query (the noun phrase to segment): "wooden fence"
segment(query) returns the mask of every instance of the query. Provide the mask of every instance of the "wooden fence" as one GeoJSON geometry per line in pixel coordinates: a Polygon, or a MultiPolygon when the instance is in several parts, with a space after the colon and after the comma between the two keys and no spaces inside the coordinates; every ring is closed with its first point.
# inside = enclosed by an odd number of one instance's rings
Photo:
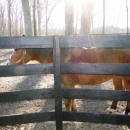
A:
{"type": "Polygon", "coordinates": [[[62,97],[65,98],[88,99],[109,100],[130,101],[130,91],[118,91],[108,90],[78,89],[67,89],[61,88],[61,76],[60,78],[61,73],[66,73],[101,74],[109,74],[126,75],[130,75],[130,64],[108,64],[104,63],[100,64],[93,64],[85,63],[87,64],[67,63],[60,63],[60,48],[71,47],[95,47],[100,48],[104,47],[113,48],[115,47],[120,48],[130,48],[130,36],[126,35],[118,36],[120,35],[114,36],[98,36],[94,35],[94,36],[83,37],[79,36],[55,36],[33,37],[0,37],[0,49],[19,48],[53,48],[53,53],[54,63],[47,64],[23,65],[4,66],[0,66],[0,77],[19,76],[31,75],[48,74],[54,74],[54,88],[26,90],[21,91],[5,92],[0,92],[0,102],[10,102],[27,100],[42,99],[55,98],[55,112],[42,112],[23,114],[12,115],[0,116],[0,126],[7,125],[12,125],[26,123],[40,122],[51,121],[56,121],[56,130],[62,130],[62,121],[69,121],[90,122],[97,123],[118,124],[122,125],[125,124],[130,124],[130,115],[104,114],[99,113],[77,112],[70,112],[62,111],[62,97]],[[16,67],[19,71],[24,68],[25,71],[21,73],[15,73],[16,67]],[[72,68],[72,64],[76,66],[72,68]]]}

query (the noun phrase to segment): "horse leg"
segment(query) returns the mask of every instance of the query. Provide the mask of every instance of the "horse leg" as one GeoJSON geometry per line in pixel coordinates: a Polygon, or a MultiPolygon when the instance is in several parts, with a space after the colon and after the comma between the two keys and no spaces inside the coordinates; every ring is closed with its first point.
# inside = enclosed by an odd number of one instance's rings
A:
{"type": "Polygon", "coordinates": [[[76,103],[75,99],[72,99],[72,106],[71,110],[73,111],[77,111],[76,107],[76,103]]]}
{"type": "Polygon", "coordinates": [[[66,99],[64,100],[65,102],[65,107],[66,111],[71,111],[72,107],[72,99],[66,99]]]}
{"type": "MultiPolygon", "coordinates": [[[[123,76],[124,86],[124,87],[126,90],[130,90],[130,76],[123,76]]],[[[127,104],[126,109],[123,113],[127,115],[128,115],[128,114],[130,111],[130,101],[127,101],[127,104]]]]}
{"type": "MultiPolygon", "coordinates": [[[[67,77],[64,73],[62,76],[62,87],[65,88],[75,88],[75,84],[73,82],[74,78],[71,76],[67,75],[67,77]]],[[[65,103],[65,107],[66,111],[72,111],[70,110],[75,111],[76,111],[76,106],[75,99],[68,98],[70,99],[65,99],[64,101],[65,103]]]]}
{"type": "MultiPolygon", "coordinates": [[[[114,90],[122,90],[123,88],[122,81],[122,77],[120,76],[114,76],[113,78],[114,90]]],[[[118,101],[112,101],[112,103],[110,107],[111,108],[109,108],[105,111],[108,113],[112,113],[117,107],[118,101]]]]}

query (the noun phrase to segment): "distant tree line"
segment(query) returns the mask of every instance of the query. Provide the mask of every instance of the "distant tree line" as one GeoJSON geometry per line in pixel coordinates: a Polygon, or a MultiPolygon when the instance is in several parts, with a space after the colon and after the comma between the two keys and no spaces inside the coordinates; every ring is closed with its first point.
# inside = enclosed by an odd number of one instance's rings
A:
{"type": "MultiPolygon", "coordinates": [[[[102,27],[98,28],[93,28],[93,19],[94,15],[93,10],[98,0],[47,0],[4,0],[0,1],[0,36],[21,36],[24,34],[27,36],[31,36],[52,35],[88,35],[93,33],[97,33],[102,34],[107,33],[124,32],[124,30],[121,30],[117,27],[110,26],[106,26],[105,19],[106,15],[105,10],[105,4],[106,0],[102,0],[102,12],[103,16],[102,23],[102,27]],[[58,26],[53,23],[50,24],[50,19],[52,16],[52,14],[55,9],[61,1],[64,5],[65,10],[63,15],[65,20],[63,24],[63,27],[59,28],[58,26]],[[75,1],[79,1],[78,3],[75,1]]],[[[129,23],[128,19],[129,19],[128,15],[129,11],[128,4],[127,0],[126,1],[127,23],[126,27],[127,29],[127,33],[129,33],[129,23]]],[[[60,17],[56,20],[60,21],[60,17]]]]}

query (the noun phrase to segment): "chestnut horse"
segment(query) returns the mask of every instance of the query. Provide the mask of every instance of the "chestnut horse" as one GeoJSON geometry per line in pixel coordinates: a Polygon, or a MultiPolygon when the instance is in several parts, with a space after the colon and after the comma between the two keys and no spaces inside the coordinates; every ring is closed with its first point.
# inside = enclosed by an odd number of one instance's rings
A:
{"type": "MultiPolygon", "coordinates": [[[[96,48],[75,48],[71,49],[61,49],[61,62],[67,62],[86,63],[130,63],[130,50],[128,49],[114,49],[96,48]]],[[[62,86],[66,88],[68,87],[71,88],[75,88],[76,85],[94,85],[103,83],[111,79],[113,80],[114,88],[114,90],[121,90],[123,89],[130,90],[130,76],[126,76],[106,75],[97,75],[79,74],[62,74],[61,76],[62,82],[62,86]]],[[[41,63],[52,63],[53,61],[53,53],[52,49],[14,49],[14,50],[7,63],[8,65],[13,64],[24,64],[32,60],[36,60],[41,63]]],[[[76,104],[74,99],[65,99],[65,106],[67,111],[74,110],[76,110],[76,104]]],[[[118,108],[117,107],[117,105],[118,101],[113,101],[109,109],[109,110],[118,108]]],[[[130,102],[127,102],[126,111],[125,109],[125,114],[128,114],[130,111],[130,102]]]]}

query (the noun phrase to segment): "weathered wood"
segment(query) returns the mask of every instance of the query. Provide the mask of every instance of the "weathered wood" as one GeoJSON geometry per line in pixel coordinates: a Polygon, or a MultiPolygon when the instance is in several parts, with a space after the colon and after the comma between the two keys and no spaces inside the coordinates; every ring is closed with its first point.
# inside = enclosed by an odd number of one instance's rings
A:
{"type": "Polygon", "coordinates": [[[25,37],[21,37],[18,36],[14,37],[0,37],[0,49],[15,48],[52,48],[53,46],[53,36],[39,36],[35,37],[33,36],[25,37]]]}
{"type": "Polygon", "coordinates": [[[86,74],[104,74],[109,75],[113,74],[120,75],[130,75],[130,64],[128,63],[123,63],[117,64],[119,63],[61,63],[61,73],[71,73],[86,74]]]}
{"type": "Polygon", "coordinates": [[[0,66],[0,77],[4,77],[15,76],[19,76],[32,75],[36,75],[49,74],[53,74],[54,72],[53,68],[53,64],[51,63],[49,64],[36,64],[20,65],[16,65],[4,66],[0,66]]]}
{"type": "Polygon", "coordinates": [[[65,98],[69,98],[84,99],[99,100],[113,100],[126,101],[130,101],[130,91],[126,90],[128,91],[122,90],[99,90],[95,89],[79,88],[73,88],[75,89],[70,88],[66,89],[64,87],[62,91],[63,93],[63,97],[65,98]]]}
{"type": "MultiPolygon", "coordinates": [[[[122,125],[129,125],[130,120],[130,116],[128,115],[124,115],[110,114],[112,115],[106,114],[94,113],[78,112],[63,112],[63,120],[66,121],[70,121],[87,122],[96,123],[100,123],[104,124],[105,123],[109,124],[122,125]]],[[[37,113],[21,114],[16,115],[12,115],[0,116],[0,126],[11,125],[13,125],[27,123],[33,122],[31,123],[37,122],[54,121],[55,121],[55,112],[41,112],[37,113]]]]}
{"type": "Polygon", "coordinates": [[[40,112],[38,113],[34,113],[22,114],[12,115],[0,116],[0,126],[11,125],[22,124],[29,123],[40,122],[51,121],[55,121],[55,112],[40,112]]]}
{"type": "Polygon", "coordinates": [[[62,92],[61,83],[61,79],[60,64],[60,58],[61,60],[60,55],[59,41],[59,37],[57,36],[55,37],[54,38],[54,44],[53,51],[54,67],[54,82],[55,98],[55,112],[56,126],[56,130],[62,130],[63,125],[62,124],[62,92]]]}
{"type": "MultiPolygon", "coordinates": [[[[82,88],[84,89],[78,88],[73,88],[75,89],[67,88],[69,89],[62,88],[62,94],[63,98],[70,98],[83,99],[100,100],[113,100],[126,101],[130,101],[129,94],[130,96],[130,91],[120,90],[100,90],[90,89],[82,88]]],[[[20,91],[6,92],[1,92],[0,95],[0,102],[9,102],[20,101],[27,100],[44,99],[53,98],[55,97],[54,88],[43,88],[45,89],[40,89],[24,90],[20,91]]]]}
{"type": "MultiPolygon", "coordinates": [[[[78,63],[61,63],[61,73],[71,73],[88,74],[103,74],[110,75],[108,74],[125,75],[130,75],[130,64],[128,63],[122,63],[118,64],[112,63],[86,63],[82,64],[78,63]]],[[[18,76],[31,75],[49,74],[53,74],[54,72],[53,64],[51,63],[49,64],[36,64],[24,65],[4,66],[0,66],[0,77],[18,76]]]]}
{"type": "Polygon", "coordinates": [[[112,114],[105,114],[95,113],[79,112],[63,112],[63,120],[66,121],[72,121],[85,122],[100,123],[104,124],[105,123],[109,124],[122,125],[129,125],[130,123],[130,115],[126,115],[112,114]]]}
{"type": "Polygon", "coordinates": [[[0,77],[17,76],[31,75],[48,74],[54,74],[54,88],[29,90],[9,92],[0,93],[0,102],[9,102],[27,100],[42,99],[53,98],[55,95],[55,112],[46,112],[15,115],[0,116],[0,126],[5,125],[12,125],[26,123],[40,122],[49,121],[56,121],[56,130],[62,130],[62,121],[74,121],[85,122],[102,123],[122,125],[130,124],[130,116],[124,115],[113,115],[115,114],[110,115],[97,113],[75,112],[62,112],[62,96],[65,98],[91,99],[94,100],[111,100],[130,101],[129,97],[130,91],[123,91],[103,90],[81,89],[65,89],[61,88],[61,80],[60,73],[69,73],[92,74],[109,74],[126,75],[130,75],[130,64],[111,64],[103,63],[101,64],[97,63],[93,64],[85,63],[87,64],[67,63],[60,63],[60,48],[69,47],[81,47],[114,48],[130,48],[130,36],[118,35],[120,36],[90,36],[86,37],[82,36],[68,36],[70,37],[62,36],[58,37],[58,36],[54,37],[50,36],[42,37],[0,37],[0,49],[11,48],[53,48],[53,52],[54,64],[40,64],[34,65],[4,66],[0,66],[0,77]]]}
{"type": "Polygon", "coordinates": [[[20,91],[6,92],[0,92],[0,102],[12,102],[19,101],[28,100],[43,99],[54,98],[54,88],[42,88],[44,89],[40,89],[24,90],[20,91]]]}
{"type": "Polygon", "coordinates": [[[89,48],[93,47],[102,48],[102,47],[104,48],[108,47],[113,48],[113,47],[120,48],[127,48],[129,47],[130,49],[130,36],[128,35],[120,35],[114,36],[110,35],[108,36],[104,35],[106,36],[102,35],[103,36],[99,35],[101,36],[97,35],[98,36],[94,35],[92,36],[62,36],[58,37],[60,38],[60,46],[61,48],[68,47],[91,47],[89,48]]]}

